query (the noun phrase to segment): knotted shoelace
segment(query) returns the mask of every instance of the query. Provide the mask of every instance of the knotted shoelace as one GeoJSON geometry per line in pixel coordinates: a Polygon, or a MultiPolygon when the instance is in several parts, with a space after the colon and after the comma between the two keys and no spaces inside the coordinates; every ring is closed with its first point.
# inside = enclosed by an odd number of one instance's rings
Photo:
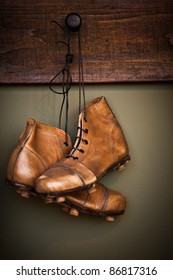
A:
{"type": "MultiPolygon", "coordinates": [[[[69,101],[69,96],[70,90],[72,86],[72,77],[71,72],[70,65],[73,61],[73,55],[71,52],[71,31],[68,27],[67,29],[67,33],[68,39],[67,43],[63,41],[58,41],[55,43],[60,43],[65,45],[67,47],[67,51],[65,61],[64,67],[50,80],[49,85],[50,90],[54,93],[63,95],[63,97],[60,109],[59,116],[59,128],[61,128],[62,115],[64,106],[65,104],[65,135],[66,135],[64,144],[68,147],[68,123],[69,101]],[[56,90],[55,87],[57,78],[61,78],[61,86],[62,90],[60,91],[56,90]]],[[[82,99],[83,97],[83,102],[84,118],[86,122],[86,109],[85,90],[84,81],[83,68],[83,64],[81,48],[81,38],[80,29],[77,31],[78,35],[78,68],[79,82],[78,80],[79,88],[79,114],[81,113],[82,107],[82,99]]],[[[63,30],[64,30],[60,24],[55,21],[51,21],[56,24],[63,30]]],[[[76,150],[78,148],[76,147],[72,149],[76,150]]],[[[79,126],[78,129],[82,129],[79,126]]],[[[79,143],[80,141],[80,137],[78,137],[79,139],[79,143]]]]}

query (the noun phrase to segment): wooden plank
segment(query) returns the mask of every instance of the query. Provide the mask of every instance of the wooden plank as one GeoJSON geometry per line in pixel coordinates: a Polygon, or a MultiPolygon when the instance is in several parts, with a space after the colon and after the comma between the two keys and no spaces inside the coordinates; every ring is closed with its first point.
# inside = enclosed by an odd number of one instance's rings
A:
{"type": "MultiPolygon", "coordinates": [[[[81,37],[84,69],[84,79],[86,83],[125,82],[158,81],[173,81],[173,1],[169,0],[100,0],[93,1],[87,0],[79,0],[75,1],[65,0],[42,0],[20,1],[6,0],[0,2],[0,83],[35,83],[39,84],[44,83],[48,83],[53,76],[63,67],[66,53],[66,49],[62,44],[57,45],[56,40],[65,40],[66,38],[62,30],[50,21],[55,20],[65,27],[64,19],[69,12],[76,12],[80,14],[83,21],[81,29],[81,37]]],[[[78,81],[77,52],[77,35],[75,32],[72,37],[72,42],[71,47],[74,55],[74,59],[71,70],[74,83],[78,81]]]]}

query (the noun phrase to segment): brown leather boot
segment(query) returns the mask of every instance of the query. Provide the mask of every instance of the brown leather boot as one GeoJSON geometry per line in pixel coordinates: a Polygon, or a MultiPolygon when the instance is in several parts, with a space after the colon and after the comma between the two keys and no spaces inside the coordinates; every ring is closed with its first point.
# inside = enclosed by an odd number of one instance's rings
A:
{"type": "Polygon", "coordinates": [[[71,141],[68,135],[68,146],[65,142],[65,132],[58,128],[46,125],[42,123],[38,122],[33,119],[28,119],[26,125],[25,131],[23,133],[20,137],[16,147],[15,148],[10,157],[7,169],[7,181],[11,184],[17,187],[17,191],[24,197],[29,197],[30,193],[35,193],[35,183],[36,179],[55,163],[65,157],[70,151],[72,147],[71,141]]]}
{"type": "Polygon", "coordinates": [[[110,170],[113,169],[121,170],[130,159],[128,147],[124,134],[116,118],[107,103],[105,97],[98,97],[86,106],[86,111],[84,111],[79,115],[78,132],[75,144],[69,155],[64,159],[54,165],[36,180],[36,192],[37,192],[43,195],[56,196],[62,196],[76,190],[80,190],[92,187],[92,184],[95,182],[110,170]]]}
{"type": "Polygon", "coordinates": [[[74,216],[78,216],[80,211],[81,212],[96,216],[102,216],[106,218],[106,220],[110,221],[114,221],[114,217],[117,215],[120,215],[124,213],[126,206],[126,200],[124,196],[123,196],[118,192],[108,189],[98,182],[99,183],[96,183],[94,187],[88,190],[80,191],[73,192],[71,195],[65,197],[65,202],[61,204],[63,205],[63,210],[74,216]]]}

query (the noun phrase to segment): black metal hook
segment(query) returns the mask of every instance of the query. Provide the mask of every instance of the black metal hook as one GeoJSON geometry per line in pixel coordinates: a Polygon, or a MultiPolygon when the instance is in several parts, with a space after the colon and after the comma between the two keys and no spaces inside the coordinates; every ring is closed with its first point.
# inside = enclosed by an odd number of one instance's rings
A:
{"type": "Polygon", "coordinates": [[[67,15],[65,19],[65,22],[68,29],[73,32],[79,31],[80,28],[82,23],[82,19],[80,15],[76,13],[71,13],[67,15]]]}

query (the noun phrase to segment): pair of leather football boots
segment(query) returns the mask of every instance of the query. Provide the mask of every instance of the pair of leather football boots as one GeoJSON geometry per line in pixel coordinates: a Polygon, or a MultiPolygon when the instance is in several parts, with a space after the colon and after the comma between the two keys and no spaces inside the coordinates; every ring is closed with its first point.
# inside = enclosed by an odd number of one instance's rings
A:
{"type": "Polygon", "coordinates": [[[9,160],[7,171],[7,179],[9,183],[17,187],[17,191],[22,196],[27,198],[32,194],[39,195],[48,203],[54,202],[63,205],[63,209],[73,215],[78,216],[79,212],[105,217],[109,221],[113,221],[115,216],[124,213],[126,205],[126,199],[118,192],[108,189],[99,182],[99,179],[109,171],[113,169],[120,170],[124,169],[130,159],[128,146],[123,132],[116,118],[104,97],[99,97],[88,104],[85,111],[81,112],[79,116],[77,137],[73,147],[69,136],[61,129],[43,124],[32,119],[28,119],[26,125],[26,129],[20,137],[18,143],[13,152],[9,160]],[[65,139],[69,140],[66,143],[65,139]]]}

